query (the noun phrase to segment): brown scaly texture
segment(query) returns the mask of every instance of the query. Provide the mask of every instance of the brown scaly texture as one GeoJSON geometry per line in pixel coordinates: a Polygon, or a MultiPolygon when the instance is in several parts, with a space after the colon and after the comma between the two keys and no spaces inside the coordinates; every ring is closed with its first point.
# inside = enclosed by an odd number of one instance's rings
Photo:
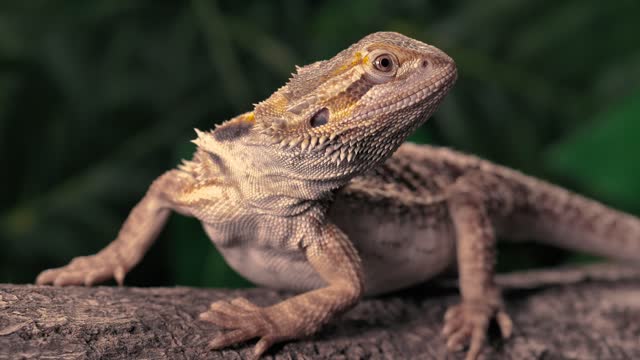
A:
{"type": "Polygon", "coordinates": [[[96,255],[74,259],[68,266],[43,272],[37,279],[38,284],[89,285],[114,277],[121,284],[126,273],[139,262],[172,211],[197,218],[229,264],[241,274],[259,285],[305,292],[269,307],[260,307],[242,298],[214,302],[199,318],[227,329],[208,344],[213,350],[259,337],[254,353],[257,358],[274,343],[310,335],[335,316],[352,307],[365,294],[382,293],[420,283],[458,263],[462,301],[446,311],[444,331],[450,351],[469,346],[466,359],[476,359],[481,352],[490,320],[495,318],[504,337],[512,333],[512,323],[504,308],[500,292],[494,281],[495,235],[534,236],[559,245],[630,260],[640,260],[640,220],[517,172],[451,150],[402,143],[413,130],[424,122],[435,110],[457,78],[454,61],[437,48],[396,33],[377,33],[367,36],[329,60],[300,68],[287,84],[251,111],[224,123],[214,131],[198,132],[195,157],[157,179],[126,221],[116,240],[96,255]]]}

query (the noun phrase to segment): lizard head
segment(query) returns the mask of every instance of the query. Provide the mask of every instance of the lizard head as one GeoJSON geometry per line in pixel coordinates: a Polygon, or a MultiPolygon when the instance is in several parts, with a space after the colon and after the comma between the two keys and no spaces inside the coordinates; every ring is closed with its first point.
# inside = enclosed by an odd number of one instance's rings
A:
{"type": "Polygon", "coordinates": [[[388,32],[379,32],[367,36],[329,60],[317,62],[297,69],[288,83],[266,100],[256,105],[254,111],[256,129],[266,137],[272,144],[276,144],[285,163],[298,170],[318,178],[329,177],[347,177],[356,175],[375,166],[389,157],[406,138],[433,113],[455,81],[457,74],[454,61],[441,50],[398,33],[388,32]]]}

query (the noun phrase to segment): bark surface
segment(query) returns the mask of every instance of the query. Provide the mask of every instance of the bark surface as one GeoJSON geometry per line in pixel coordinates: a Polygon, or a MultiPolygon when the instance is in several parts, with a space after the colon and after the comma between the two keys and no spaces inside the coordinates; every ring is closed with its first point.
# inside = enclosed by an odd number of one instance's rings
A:
{"type": "MultiPolygon", "coordinates": [[[[54,287],[0,284],[0,359],[139,359],[244,359],[250,357],[253,342],[222,351],[208,352],[205,345],[219,330],[207,323],[196,320],[197,315],[218,299],[242,296],[262,305],[274,304],[292,294],[265,289],[229,290],[183,288],[54,287]]],[[[597,265],[592,267],[516,273],[499,276],[499,282],[505,289],[505,300],[515,325],[514,337],[502,342],[494,328],[490,344],[482,354],[489,359],[640,359],[640,269],[613,265],[597,265]]],[[[442,317],[447,306],[459,300],[454,283],[440,281],[382,297],[366,299],[342,317],[332,322],[313,338],[279,345],[270,350],[265,358],[284,359],[461,359],[463,354],[448,356],[441,335],[442,317]]]]}

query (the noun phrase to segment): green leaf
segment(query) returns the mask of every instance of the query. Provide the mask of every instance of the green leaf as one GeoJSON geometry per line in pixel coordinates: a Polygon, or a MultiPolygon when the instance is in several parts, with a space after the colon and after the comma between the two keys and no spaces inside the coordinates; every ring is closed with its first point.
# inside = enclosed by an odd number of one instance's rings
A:
{"type": "Polygon", "coordinates": [[[610,199],[615,203],[628,207],[637,207],[640,200],[640,162],[638,158],[640,154],[640,142],[637,137],[640,132],[640,91],[636,93],[617,106],[597,116],[591,124],[550,149],[546,156],[546,161],[551,170],[576,182],[588,192],[610,199]]]}

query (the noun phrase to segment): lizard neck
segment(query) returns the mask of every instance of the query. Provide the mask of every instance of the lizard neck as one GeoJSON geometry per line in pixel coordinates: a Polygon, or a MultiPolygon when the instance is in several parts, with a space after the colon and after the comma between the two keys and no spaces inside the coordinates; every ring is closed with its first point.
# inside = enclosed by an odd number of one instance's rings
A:
{"type": "Polygon", "coordinates": [[[290,216],[303,212],[320,204],[328,203],[332,199],[334,191],[348,182],[351,177],[342,175],[324,174],[313,176],[300,171],[299,159],[267,142],[263,135],[256,133],[248,133],[231,141],[216,139],[215,132],[199,133],[199,138],[195,141],[198,146],[198,150],[208,161],[201,161],[200,171],[205,179],[215,174],[238,193],[238,198],[243,204],[262,212],[279,215],[290,216]]]}

